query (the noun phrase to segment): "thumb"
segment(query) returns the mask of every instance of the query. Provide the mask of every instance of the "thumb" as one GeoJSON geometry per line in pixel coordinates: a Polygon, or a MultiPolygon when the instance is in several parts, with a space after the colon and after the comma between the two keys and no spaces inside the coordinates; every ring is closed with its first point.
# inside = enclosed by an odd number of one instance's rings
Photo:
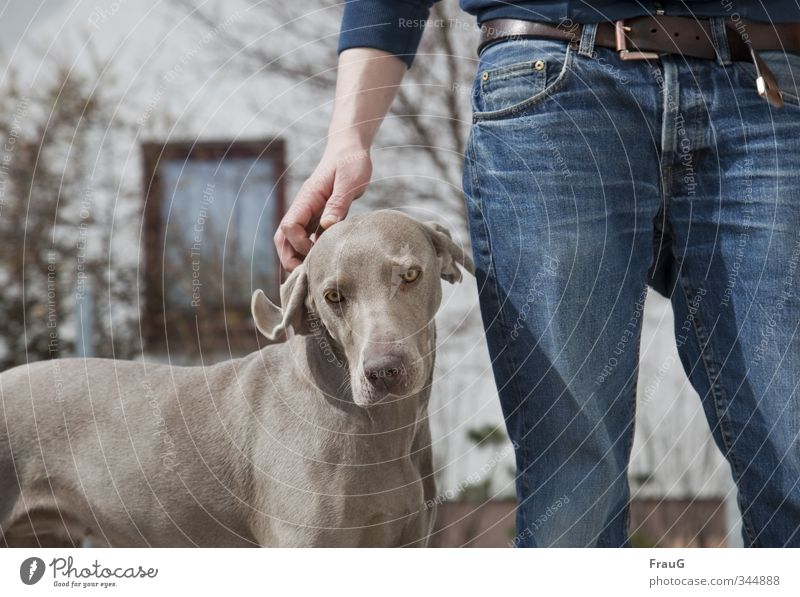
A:
{"type": "Polygon", "coordinates": [[[326,229],[345,218],[349,210],[351,204],[354,198],[353,194],[348,192],[338,194],[335,188],[334,192],[328,200],[322,216],[320,220],[320,225],[326,229]]]}
{"type": "Polygon", "coordinates": [[[326,203],[319,224],[326,229],[345,218],[353,201],[363,193],[369,183],[370,177],[369,169],[364,170],[360,169],[355,172],[337,172],[334,181],[332,192],[326,203]]]}

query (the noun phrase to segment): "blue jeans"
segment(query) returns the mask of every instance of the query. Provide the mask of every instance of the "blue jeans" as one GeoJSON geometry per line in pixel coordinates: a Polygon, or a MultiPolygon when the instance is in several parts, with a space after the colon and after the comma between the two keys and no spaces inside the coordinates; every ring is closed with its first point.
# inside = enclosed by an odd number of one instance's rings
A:
{"type": "Polygon", "coordinates": [[[628,544],[629,492],[627,470],[633,435],[642,308],[648,283],[671,300],[675,316],[675,334],[683,367],[699,396],[716,444],[727,459],[737,486],[746,546],[800,546],[800,214],[800,55],[761,53],[781,84],[786,105],[777,111],[756,94],[753,64],[730,61],[724,36],[717,36],[717,60],[695,60],[672,55],[649,61],[621,61],[615,51],[594,46],[592,27],[587,27],[579,48],[551,40],[506,40],[484,49],[472,93],[474,117],[465,158],[464,184],[484,325],[508,432],[515,445],[518,503],[516,544],[522,546],[624,546],[628,544]]]}

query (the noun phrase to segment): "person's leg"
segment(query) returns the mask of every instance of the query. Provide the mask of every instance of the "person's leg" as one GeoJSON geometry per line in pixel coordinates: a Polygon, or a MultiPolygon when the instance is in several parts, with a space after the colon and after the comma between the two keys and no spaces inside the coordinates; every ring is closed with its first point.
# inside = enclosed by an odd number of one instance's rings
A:
{"type": "Polygon", "coordinates": [[[717,444],[730,463],[738,488],[745,544],[755,546],[800,546],[800,302],[800,104],[788,65],[794,65],[794,76],[800,83],[800,56],[767,57],[786,93],[787,106],[777,111],[756,95],[753,67],[743,62],[725,66],[711,62],[673,63],[680,91],[684,134],[677,133],[676,153],[671,158],[670,222],[674,236],[674,304],[677,336],[683,365],[700,396],[717,444]]]}
{"type": "Polygon", "coordinates": [[[594,59],[554,41],[521,40],[498,43],[484,51],[473,91],[475,117],[466,154],[464,182],[484,325],[508,431],[516,450],[518,503],[516,546],[626,546],[629,501],[627,468],[633,432],[639,339],[647,275],[653,253],[653,220],[660,207],[657,139],[660,134],[660,97],[647,65],[620,62],[614,52],[597,47],[594,59]]]}

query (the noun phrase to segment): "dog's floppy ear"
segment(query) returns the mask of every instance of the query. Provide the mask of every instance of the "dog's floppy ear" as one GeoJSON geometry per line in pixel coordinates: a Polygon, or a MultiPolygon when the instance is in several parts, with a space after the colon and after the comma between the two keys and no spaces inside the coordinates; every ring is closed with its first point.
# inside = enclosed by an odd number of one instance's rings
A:
{"type": "Polygon", "coordinates": [[[468,272],[474,275],[474,266],[471,257],[453,241],[449,230],[436,222],[431,221],[424,224],[439,258],[441,278],[451,283],[459,282],[463,279],[461,272],[457,265],[459,264],[468,272]]]}
{"type": "Polygon", "coordinates": [[[270,343],[278,343],[287,340],[287,330],[290,325],[296,334],[304,334],[309,333],[307,311],[305,303],[308,295],[308,281],[305,266],[301,265],[295,269],[281,286],[280,291],[282,308],[278,307],[268,299],[262,290],[258,289],[253,293],[251,301],[251,311],[257,328],[270,343]]]}

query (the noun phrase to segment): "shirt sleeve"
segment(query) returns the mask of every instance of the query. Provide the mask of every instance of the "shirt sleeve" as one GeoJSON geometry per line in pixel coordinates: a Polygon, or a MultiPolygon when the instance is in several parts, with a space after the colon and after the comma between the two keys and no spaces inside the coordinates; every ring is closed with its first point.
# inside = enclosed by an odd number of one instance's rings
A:
{"type": "Polygon", "coordinates": [[[425,27],[431,7],[437,0],[346,0],[339,39],[338,52],[357,47],[368,47],[387,51],[401,58],[410,68],[425,27]]]}

